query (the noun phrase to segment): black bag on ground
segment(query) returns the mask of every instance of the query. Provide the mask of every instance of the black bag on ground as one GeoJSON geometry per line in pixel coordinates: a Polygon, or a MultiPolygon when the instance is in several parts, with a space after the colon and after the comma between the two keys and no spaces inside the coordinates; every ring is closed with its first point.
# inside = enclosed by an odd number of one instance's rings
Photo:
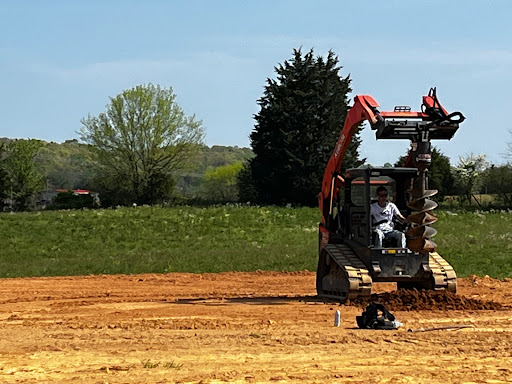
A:
{"type": "Polygon", "coordinates": [[[361,316],[356,316],[357,325],[362,329],[397,329],[397,326],[395,322],[395,316],[389,312],[387,308],[383,304],[377,303],[372,303],[367,306],[365,311],[363,311],[361,316]]]}

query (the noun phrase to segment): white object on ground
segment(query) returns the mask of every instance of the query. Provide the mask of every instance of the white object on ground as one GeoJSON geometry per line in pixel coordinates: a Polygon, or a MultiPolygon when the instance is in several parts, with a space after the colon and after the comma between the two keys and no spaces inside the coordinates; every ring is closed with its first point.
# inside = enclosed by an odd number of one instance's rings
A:
{"type": "Polygon", "coordinates": [[[340,310],[336,310],[335,312],[334,321],[334,326],[339,328],[341,320],[341,315],[340,310]]]}

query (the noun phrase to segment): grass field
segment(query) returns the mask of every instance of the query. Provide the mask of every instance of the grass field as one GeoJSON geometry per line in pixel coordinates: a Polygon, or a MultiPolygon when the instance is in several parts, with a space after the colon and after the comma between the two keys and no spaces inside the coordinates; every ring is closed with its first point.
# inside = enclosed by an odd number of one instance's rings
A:
{"type": "MultiPolygon", "coordinates": [[[[0,256],[0,277],[43,276],[161,272],[208,272],[270,270],[287,271],[316,270],[319,211],[312,208],[256,207],[223,206],[206,208],[188,207],[165,208],[146,207],[75,211],[49,211],[0,215],[0,241],[2,245],[0,256]]],[[[479,213],[438,211],[439,221],[433,226],[440,232],[434,239],[438,246],[438,250],[455,268],[460,277],[470,274],[487,275],[499,278],[512,277],[512,213],[504,212],[479,213]]]]}

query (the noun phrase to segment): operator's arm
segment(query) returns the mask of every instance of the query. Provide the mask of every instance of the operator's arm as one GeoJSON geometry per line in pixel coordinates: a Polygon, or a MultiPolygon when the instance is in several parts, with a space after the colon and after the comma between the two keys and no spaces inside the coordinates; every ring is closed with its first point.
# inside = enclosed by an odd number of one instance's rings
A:
{"type": "Polygon", "coordinates": [[[393,212],[394,216],[399,218],[402,221],[400,222],[406,223],[408,222],[408,218],[407,220],[401,213],[394,203],[393,202],[394,207],[393,208],[393,212]]]}
{"type": "Polygon", "coordinates": [[[403,216],[404,215],[399,214],[399,217],[402,222],[402,223],[407,224],[405,223],[409,223],[409,220],[403,216]]]}

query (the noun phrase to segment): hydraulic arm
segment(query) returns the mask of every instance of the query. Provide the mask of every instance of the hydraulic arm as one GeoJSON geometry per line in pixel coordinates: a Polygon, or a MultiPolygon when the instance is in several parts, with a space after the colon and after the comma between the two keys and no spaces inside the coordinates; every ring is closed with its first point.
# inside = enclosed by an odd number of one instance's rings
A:
{"type": "MultiPolygon", "coordinates": [[[[343,184],[343,179],[339,173],[346,152],[353,136],[359,125],[366,120],[375,132],[377,140],[386,139],[406,139],[411,141],[411,147],[407,156],[405,167],[414,167],[418,169],[418,177],[414,180],[409,191],[411,199],[408,205],[416,213],[410,217],[410,221],[418,226],[423,227],[435,221],[430,211],[438,205],[427,199],[438,192],[427,188],[426,173],[431,160],[431,139],[451,139],[465,118],[460,112],[448,113],[442,106],[437,98],[436,89],[431,87],[429,94],[423,97],[421,111],[417,112],[413,111],[407,106],[396,106],[393,111],[378,111],[379,104],[370,95],[359,95],[354,98],[354,104],[349,111],[333,152],[328,162],[324,175],[319,196],[319,207],[322,214],[321,225],[325,227],[332,218],[336,195],[339,189],[343,184]]],[[[435,245],[426,241],[434,233],[432,229],[414,229],[410,236],[422,239],[411,243],[413,250],[433,250],[435,245]]],[[[326,244],[328,240],[326,231],[322,231],[322,243],[326,244]]]]}

